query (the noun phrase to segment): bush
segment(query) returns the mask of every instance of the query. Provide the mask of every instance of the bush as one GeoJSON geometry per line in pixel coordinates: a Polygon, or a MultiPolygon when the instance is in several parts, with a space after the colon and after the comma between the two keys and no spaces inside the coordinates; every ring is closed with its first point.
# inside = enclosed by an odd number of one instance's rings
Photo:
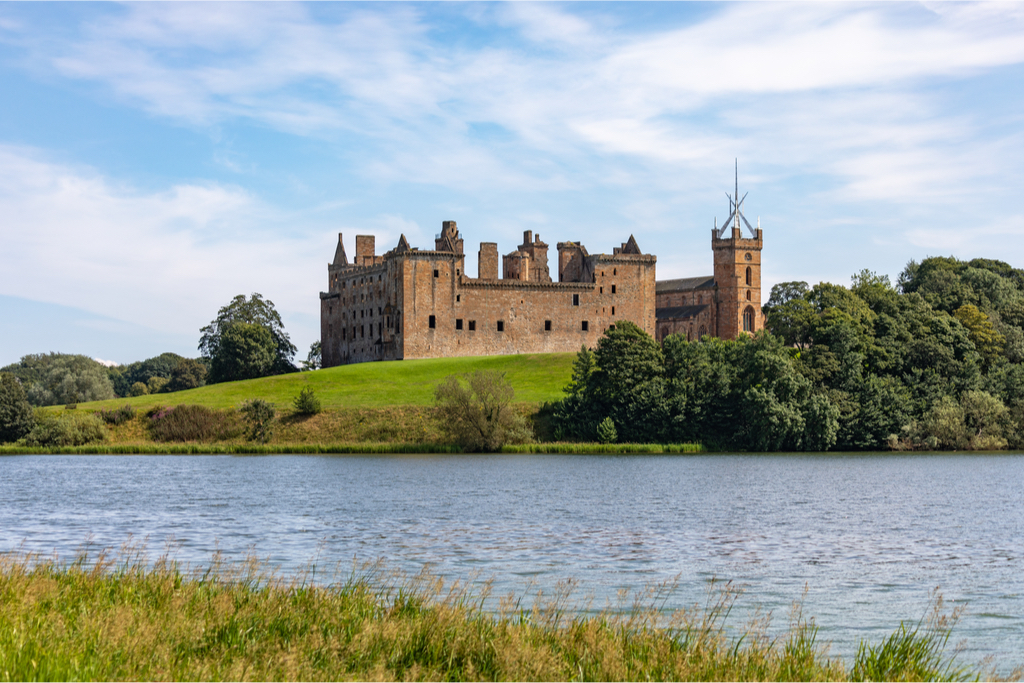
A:
{"type": "Polygon", "coordinates": [[[63,411],[59,413],[48,413],[40,411],[36,413],[36,423],[33,429],[24,439],[25,446],[77,446],[106,440],[106,434],[101,419],[91,413],[63,411]]]}
{"type": "Polygon", "coordinates": [[[115,425],[119,425],[131,420],[135,417],[135,411],[132,406],[126,404],[120,408],[108,410],[101,410],[95,413],[101,420],[108,424],[115,425]]]}
{"type": "Polygon", "coordinates": [[[182,405],[172,408],[160,408],[151,414],[149,428],[154,439],[158,441],[204,441],[228,438],[231,434],[231,423],[227,414],[199,405],[182,405]]]}
{"type": "Polygon", "coordinates": [[[14,442],[26,435],[31,431],[35,423],[34,413],[19,380],[14,375],[7,373],[0,373],[0,442],[14,442]]]}
{"type": "Polygon", "coordinates": [[[131,387],[129,393],[130,396],[135,397],[141,396],[149,394],[149,390],[147,385],[142,382],[135,382],[131,387]]]}
{"type": "Polygon", "coordinates": [[[502,373],[494,371],[478,371],[462,376],[464,383],[455,375],[448,376],[435,390],[435,415],[441,427],[457,444],[470,451],[498,451],[505,443],[526,443],[532,440],[533,436],[526,419],[513,409],[514,390],[502,373]]]}
{"type": "Polygon", "coordinates": [[[273,422],[276,416],[276,410],[273,404],[262,399],[253,399],[242,404],[240,410],[249,427],[248,436],[250,440],[266,443],[273,436],[273,422]]]}
{"type": "Polygon", "coordinates": [[[614,422],[610,417],[606,417],[597,427],[597,432],[598,440],[602,443],[607,444],[616,442],[618,440],[618,436],[614,422]]]}
{"type": "Polygon", "coordinates": [[[294,405],[297,413],[303,415],[314,415],[322,412],[322,405],[314,390],[310,387],[304,387],[294,401],[294,405]]]}

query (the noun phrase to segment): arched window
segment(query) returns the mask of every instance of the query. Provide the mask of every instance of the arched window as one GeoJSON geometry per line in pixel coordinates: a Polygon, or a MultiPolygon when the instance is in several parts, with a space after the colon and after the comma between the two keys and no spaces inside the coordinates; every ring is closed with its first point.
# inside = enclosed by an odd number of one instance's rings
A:
{"type": "Polygon", "coordinates": [[[707,334],[706,329],[706,327],[702,325],[699,330],[698,333],[698,340],[702,340],[706,335],[707,334]]]}
{"type": "Polygon", "coordinates": [[[751,292],[752,291],[748,290],[746,292],[746,300],[749,301],[751,300],[751,292]]]}
{"type": "Polygon", "coordinates": [[[750,267],[746,267],[745,276],[746,285],[751,287],[752,283],[752,272],[750,267]]]}
{"type": "Polygon", "coordinates": [[[743,313],[743,330],[746,332],[754,332],[754,311],[752,307],[748,306],[743,313]]]}
{"type": "Polygon", "coordinates": [[[663,340],[667,337],[669,333],[668,328],[663,326],[661,329],[661,333],[660,337],[662,341],[663,340]]]}

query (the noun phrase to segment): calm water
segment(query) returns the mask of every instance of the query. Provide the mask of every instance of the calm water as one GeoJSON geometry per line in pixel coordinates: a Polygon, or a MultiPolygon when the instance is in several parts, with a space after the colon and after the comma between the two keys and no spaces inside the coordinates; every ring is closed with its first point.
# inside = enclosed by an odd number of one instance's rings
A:
{"type": "Polygon", "coordinates": [[[834,653],[851,657],[861,636],[879,641],[905,619],[916,621],[926,613],[931,590],[938,587],[949,603],[967,602],[967,614],[953,638],[966,640],[966,662],[993,654],[1004,672],[1024,661],[1024,455],[908,456],[882,455],[664,456],[18,456],[0,457],[0,551],[23,550],[71,557],[89,538],[94,546],[119,547],[129,534],[146,540],[154,556],[172,541],[178,560],[206,564],[218,548],[230,558],[242,558],[251,547],[286,573],[298,571],[319,555],[318,565],[351,568],[353,560],[377,560],[413,573],[427,564],[444,577],[494,579],[496,593],[524,593],[530,583],[548,590],[561,579],[574,578],[598,608],[614,600],[617,591],[680,577],[670,607],[703,602],[709,578],[728,579],[746,588],[740,605],[774,611],[774,625],[785,627],[790,604],[806,592],[804,614],[815,617],[834,653]]]}

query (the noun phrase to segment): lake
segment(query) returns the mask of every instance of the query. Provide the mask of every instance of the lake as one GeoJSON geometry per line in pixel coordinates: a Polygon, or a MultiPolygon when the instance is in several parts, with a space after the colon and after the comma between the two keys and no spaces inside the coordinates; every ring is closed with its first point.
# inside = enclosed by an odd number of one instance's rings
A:
{"type": "Polygon", "coordinates": [[[877,642],[894,630],[902,619],[917,621],[927,613],[932,590],[938,588],[950,606],[966,603],[967,611],[952,639],[965,641],[964,661],[974,663],[991,654],[1004,673],[1024,661],[1024,455],[900,455],[896,454],[716,455],[677,456],[453,455],[427,456],[0,456],[0,549],[71,557],[85,545],[118,548],[130,536],[145,541],[153,558],[170,543],[177,561],[207,565],[216,550],[234,560],[253,550],[286,575],[299,572],[311,562],[349,572],[354,562],[382,560],[387,566],[415,574],[425,565],[448,579],[493,580],[495,594],[549,591],[562,579],[579,581],[578,598],[600,608],[614,601],[618,591],[678,579],[669,608],[703,603],[712,577],[743,587],[736,624],[756,608],[772,612],[775,628],[786,628],[791,604],[804,596],[804,615],[814,617],[833,653],[851,658],[861,637],[877,642]]]}

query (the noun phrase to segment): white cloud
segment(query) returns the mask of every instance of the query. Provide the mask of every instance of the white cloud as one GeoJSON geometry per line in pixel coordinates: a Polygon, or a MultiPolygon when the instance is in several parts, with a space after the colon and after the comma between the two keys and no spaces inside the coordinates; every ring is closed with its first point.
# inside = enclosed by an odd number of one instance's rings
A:
{"type": "Polygon", "coordinates": [[[145,193],[121,186],[86,168],[75,168],[49,161],[31,150],[0,145],[0,211],[4,216],[4,249],[0,251],[0,294],[65,305],[171,333],[200,329],[234,294],[258,291],[275,301],[282,314],[317,311],[316,294],[325,274],[312,265],[329,260],[329,231],[315,230],[308,236],[279,236],[273,231],[285,218],[242,190],[214,185],[179,185],[158,193],[145,193]]]}
{"type": "Polygon", "coordinates": [[[201,126],[244,117],[298,135],[327,136],[342,130],[376,140],[382,153],[363,162],[367,174],[384,181],[407,180],[462,188],[489,184],[515,189],[566,188],[557,167],[537,160],[555,159],[581,166],[600,163],[595,176],[614,177],[620,155],[638,164],[630,173],[638,184],[673,182],[729,157],[744,154],[787,159],[848,184],[849,197],[889,199],[891,169],[917,179],[900,189],[962,186],[966,169],[952,164],[942,145],[972,133],[965,122],[940,116],[938,105],[922,96],[915,84],[930,78],[954,78],[1024,60],[1024,18],[1018,6],[946,6],[725,3],[701,20],[639,31],[621,31],[613,21],[585,21],[568,6],[513,2],[476,15],[484,31],[501,32],[502,41],[473,47],[432,39],[430,18],[407,6],[342,7],[339,20],[317,21],[303,4],[141,4],[106,11],[83,26],[80,37],[71,43],[27,36],[36,60],[69,77],[97,82],[155,114],[201,126]],[[467,121],[493,122],[511,133],[515,143],[504,147],[466,135],[467,121]],[[917,167],[925,154],[932,155],[930,171],[917,167]],[[825,160],[842,153],[842,164],[825,160]]]}

